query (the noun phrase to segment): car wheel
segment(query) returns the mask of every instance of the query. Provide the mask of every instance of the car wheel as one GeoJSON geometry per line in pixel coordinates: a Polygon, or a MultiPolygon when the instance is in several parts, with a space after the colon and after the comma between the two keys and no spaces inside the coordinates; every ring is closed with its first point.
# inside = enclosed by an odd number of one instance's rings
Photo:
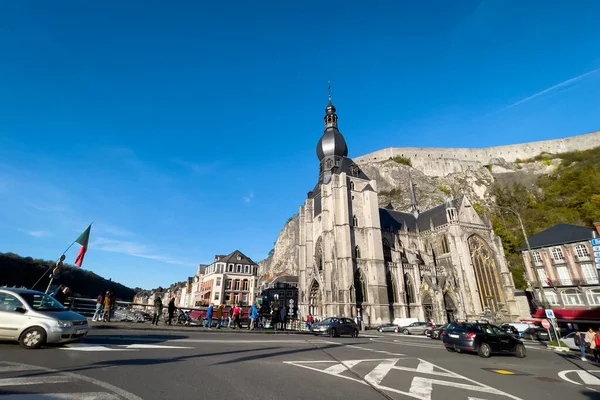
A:
{"type": "Polygon", "coordinates": [[[482,343],[479,348],[478,353],[479,356],[483,358],[489,358],[491,355],[491,347],[486,343],[482,343]]]}
{"type": "Polygon", "coordinates": [[[40,327],[33,327],[25,330],[20,336],[19,341],[21,347],[28,349],[37,349],[41,347],[46,341],[47,336],[45,330],[40,327]]]}
{"type": "Polygon", "coordinates": [[[450,347],[446,347],[446,350],[449,352],[454,352],[455,350],[455,349],[450,347]]]}
{"type": "Polygon", "coordinates": [[[356,329],[355,329],[352,334],[353,339],[354,338],[357,338],[359,334],[359,331],[356,329]]]}
{"type": "Polygon", "coordinates": [[[405,328],[402,332],[403,334],[408,335],[409,333],[410,332],[406,329],[405,328]]]}
{"type": "Polygon", "coordinates": [[[517,358],[525,358],[526,356],[526,350],[524,345],[522,344],[517,344],[515,350],[515,354],[517,358]]]}
{"type": "Polygon", "coordinates": [[[329,336],[331,337],[335,337],[337,333],[335,328],[331,328],[329,332],[329,336]]]}
{"type": "Polygon", "coordinates": [[[399,332],[397,327],[396,329],[395,327],[394,332],[397,333],[399,332]]]}

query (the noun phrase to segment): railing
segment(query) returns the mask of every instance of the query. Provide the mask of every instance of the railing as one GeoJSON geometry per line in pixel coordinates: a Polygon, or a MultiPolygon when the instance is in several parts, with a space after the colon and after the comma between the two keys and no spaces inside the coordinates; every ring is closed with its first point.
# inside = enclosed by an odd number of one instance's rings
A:
{"type": "MultiPolygon", "coordinates": [[[[594,285],[599,285],[599,280],[592,281],[588,281],[581,279],[563,279],[565,280],[558,279],[552,280],[548,279],[547,282],[543,282],[542,285],[544,288],[559,287],[585,286],[594,285]]],[[[533,286],[539,289],[539,286],[536,282],[533,286]]]]}

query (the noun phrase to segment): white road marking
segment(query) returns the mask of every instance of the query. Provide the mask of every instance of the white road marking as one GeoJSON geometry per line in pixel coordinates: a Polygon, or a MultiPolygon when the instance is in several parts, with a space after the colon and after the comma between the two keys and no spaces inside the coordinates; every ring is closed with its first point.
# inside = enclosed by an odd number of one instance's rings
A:
{"type": "Polygon", "coordinates": [[[572,373],[577,375],[585,385],[592,385],[596,386],[600,385],[600,379],[594,375],[589,372],[600,372],[600,370],[590,370],[586,371],[584,370],[565,370],[559,372],[558,375],[560,378],[568,382],[572,383],[576,385],[582,385],[582,383],[579,383],[573,380],[568,378],[567,375],[572,373]]]}
{"type": "Polygon", "coordinates": [[[390,360],[385,360],[377,365],[370,373],[365,376],[364,380],[373,385],[380,385],[381,382],[398,361],[400,359],[388,359],[390,360]]]}
{"type": "Polygon", "coordinates": [[[416,396],[415,397],[428,400],[431,399],[431,395],[433,390],[433,385],[430,379],[427,379],[419,377],[414,377],[411,383],[411,386],[408,392],[416,396]]]}
{"type": "Polygon", "coordinates": [[[44,399],[51,400],[57,399],[74,400],[118,400],[119,398],[112,394],[104,392],[79,392],[75,393],[54,393],[32,394],[20,394],[6,395],[2,396],[2,400],[40,400],[44,399]]]}
{"type": "Polygon", "coordinates": [[[47,377],[24,378],[8,378],[0,379],[0,387],[10,386],[33,385],[46,384],[63,383],[72,381],[72,378],[65,376],[45,376],[47,377]]]}
{"type": "Polygon", "coordinates": [[[16,365],[12,366],[0,366],[0,373],[13,372],[21,372],[26,371],[39,370],[40,368],[35,366],[21,365],[16,365]]]}
{"type": "Polygon", "coordinates": [[[83,343],[71,343],[73,344],[68,344],[60,348],[61,350],[84,351],[127,351],[127,349],[117,348],[113,348],[107,347],[103,345],[83,343]]]}
{"type": "Polygon", "coordinates": [[[128,349],[193,349],[193,347],[171,346],[162,345],[144,344],[133,344],[129,345],[123,345],[128,349]]]}

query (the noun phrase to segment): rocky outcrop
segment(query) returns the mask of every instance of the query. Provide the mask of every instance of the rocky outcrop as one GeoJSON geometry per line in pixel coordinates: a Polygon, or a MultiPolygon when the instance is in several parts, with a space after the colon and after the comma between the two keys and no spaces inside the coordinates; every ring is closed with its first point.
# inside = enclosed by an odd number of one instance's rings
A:
{"type": "Polygon", "coordinates": [[[299,239],[299,216],[295,215],[289,219],[280,233],[275,245],[274,251],[271,256],[259,263],[259,276],[264,277],[268,275],[267,279],[275,275],[280,275],[286,273],[290,275],[297,275],[298,263],[298,253],[297,246],[299,239]]]}

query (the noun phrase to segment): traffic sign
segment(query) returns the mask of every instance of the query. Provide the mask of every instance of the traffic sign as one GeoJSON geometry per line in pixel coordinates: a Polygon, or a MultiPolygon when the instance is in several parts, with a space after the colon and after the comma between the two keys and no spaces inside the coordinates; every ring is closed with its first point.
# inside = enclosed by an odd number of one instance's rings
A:
{"type": "Polygon", "coordinates": [[[549,330],[551,326],[550,322],[546,319],[545,318],[542,322],[542,326],[543,328],[549,330]]]}
{"type": "Polygon", "coordinates": [[[593,246],[593,251],[595,252],[600,251],[600,245],[596,246],[593,246]]]}
{"type": "Polygon", "coordinates": [[[594,252],[594,257],[599,258],[600,256],[600,251],[596,252],[594,252]]]}
{"type": "Polygon", "coordinates": [[[600,238],[594,238],[596,239],[591,239],[591,242],[593,246],[595,246],[600,245],[600,238]]]}
{"type": "MultiPolygon", "coordinates": [[[[554,313],[552,309],[545,309],[545,313],[547,318],[555,318],[555,317],[554,313]]],[[[546,329],[548,329],[547,327],[546,329]]]]}

